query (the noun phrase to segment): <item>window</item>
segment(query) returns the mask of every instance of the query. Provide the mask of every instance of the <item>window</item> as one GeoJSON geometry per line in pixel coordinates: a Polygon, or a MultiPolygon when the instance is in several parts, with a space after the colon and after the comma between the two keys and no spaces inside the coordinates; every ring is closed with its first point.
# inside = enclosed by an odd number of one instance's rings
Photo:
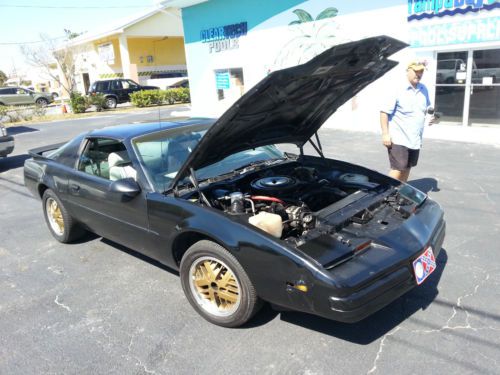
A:
{"type": "Polygon", "coordinates": [[[123,88],[126,89],[133,89],[138,87],[139,85],[133,81],[131,80],[124,80],[123,82],[122,80],[123,88]]]}
{"type": "Polygon", "coordinates": [[[127,88],[122,86],[122,82],[120,80],[116,80],[111,82],[111,88],[112,90],[116,90],[124,88],[127,88]]]}
{"type": "Polygon", "coordinates": [[[16,93],[16,88],[2,88],[4,89],[0,89],[0,94],[3,95],[11,95],[16,93]]]}
{"type": "Polygon", "coordinates": [[[216,70],[215,73],[216,86],[218,98],[220,100],[227,99],[235,101],[243,95],[244,91],[244,83],[243,72],[242,68],[235,68],[231,69],[221,70],[216,70]]]}
{"type": "Polygon", "coordinates": [[[101,82],[97,82],[96,87],[96,92],[101,92],[108,91],[109,89],[109,87],[110,81],[99,81],[101,82]]]}
{"type": "Polygon", "coordinates": [[[102,138],[91,138],[87,143],[79,161],[78,170],[94,176],[100,177],[109,180],[116,180],[124,178],[136,178],[136,174],[131,162],[127,151],[123,143],[112,139],[102,138]]]}

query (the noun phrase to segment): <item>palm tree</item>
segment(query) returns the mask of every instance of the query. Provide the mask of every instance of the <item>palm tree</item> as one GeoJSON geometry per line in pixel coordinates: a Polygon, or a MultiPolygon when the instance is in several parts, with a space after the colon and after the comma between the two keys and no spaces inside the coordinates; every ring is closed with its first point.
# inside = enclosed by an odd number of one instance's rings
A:
{"type": "Polygon", "coordinates": [[[289,41],[284,46],[279,52],[274,63],[274,70],[288,66],[299,64],[306,61],[315,56],[334,44],[335,37],[334,33],[336,25],[332,22],[317,22],[333,18],[338,15],[338,8],[330,7],[322,11],[314,18],[306,11],[302,9],[296,9],[292,12],[299,18],[293,21],[288,24],[292,32],[298,34],[289,41]]]}
{"type": "Polygon", "coordinates": [[[320,14],[316,17],[315,21],[312,17],[307,11],[301,9],[297,9],[292,12],[300,19],[293,21],[289,23],[289,25],[293,25],[300,24],[308,22],[316,21],[337,16],[338,12],[338,8],[330,7],[320,12],[320,14]]]}

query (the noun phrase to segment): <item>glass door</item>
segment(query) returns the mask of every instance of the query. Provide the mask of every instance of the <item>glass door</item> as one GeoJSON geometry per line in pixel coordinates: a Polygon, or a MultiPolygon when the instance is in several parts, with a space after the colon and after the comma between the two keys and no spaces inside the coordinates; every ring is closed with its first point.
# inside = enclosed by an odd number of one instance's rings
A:
{"type": "Polygon", "coordinates": [[[464,103],[466,88],[467,65],[468,51],[459,51],[453,52],[437,53],[437,60],[436,85],[435,106],[436,110],[442,113],[441,121],[445,122],[462,123],[464,115],[464,103]]]}
{"type": "Polygon", "coordinates": [[[471,82],[470,99],[469,116],[468,123],[473,126],[490,125],[500,125],[500,49],[491,49],[487,50],[479,50],[473,51],[472,76],[471,82]]]}

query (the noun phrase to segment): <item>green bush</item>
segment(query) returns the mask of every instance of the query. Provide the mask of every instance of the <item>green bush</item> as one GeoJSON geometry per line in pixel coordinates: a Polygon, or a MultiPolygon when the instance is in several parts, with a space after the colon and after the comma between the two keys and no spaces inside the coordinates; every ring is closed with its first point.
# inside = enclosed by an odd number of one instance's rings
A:
{"type": "Polygon", "coordinates": [[[189,88],[174,88],[167,91],[171,91],[173,92],[174,102],[177,102],[186,103],[190,102],[190,92],[189,88]]]}
{"type": "Polygon", "coordinates": [[[184,103],[190,102],[190,93],[189,88],[174,88],[176,89],[160,90],[147,90],[135,92],[130,95],[131,103],[135,106],[139,107],[143,107],[155,105],[168,104],[173,104],[177,102],[184,103]]]}
{"type": "Polygon", "coordinates": [[[7,106],[1,105],[0,106],[0,119],[5,116],[7,116],[8,108],[7,106]]]}
{"type": "Polygon", "coordinates": [[[87,100],[81,93],[74,91],[70,93],[70,104],[73,111],[73,113],[84,113],[88,107],[87,100]]]}
{"type": "Polygon", "coordinates": [[[152,105],[157,105],[162,104],[163,97],[162,90],[144,90],[142,91],[138,91],[130,94],[131,103],[138,107],[144,107],[152,105]]]}
{"type": "Polygon", "coordinates": [[[161,90],[162,100],[163,103],[170,104],[174,104],[175,100],[174,96],[174,92],[171,90],[161,90]]]}
{"type": "Polygon", "coordinates": [[[104,94],[100,93],[96,93],[98,94],[91,95],[87,97],[87,103],[88,107],[93,105],[96,109],[97,112],[99,112],[106,108],[106,100],[104,94]]]}

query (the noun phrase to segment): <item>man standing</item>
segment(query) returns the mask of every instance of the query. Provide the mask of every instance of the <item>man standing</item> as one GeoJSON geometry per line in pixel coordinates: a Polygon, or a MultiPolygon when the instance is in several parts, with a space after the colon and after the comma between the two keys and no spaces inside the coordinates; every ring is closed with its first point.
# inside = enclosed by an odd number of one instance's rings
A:
{"type": "MultiPolygon", "coordinates": [[[[382,140],[385,147],[387,147],[391,169],[389,173],[390,176],[404,182],[408,180],[411,168],[417,165],[421,145],[426,113],[430,103],[428,92],[427,88],[420,82],[426,66],[426,62],[412,61],[407,66],[407,82],[397,91],[394,97],[390,98],[385,107],[383,107],[380,113],[380,120],[382,132],[382,140]]],[[[435,120],[432,116],[430,124],[435,120]]]]}

